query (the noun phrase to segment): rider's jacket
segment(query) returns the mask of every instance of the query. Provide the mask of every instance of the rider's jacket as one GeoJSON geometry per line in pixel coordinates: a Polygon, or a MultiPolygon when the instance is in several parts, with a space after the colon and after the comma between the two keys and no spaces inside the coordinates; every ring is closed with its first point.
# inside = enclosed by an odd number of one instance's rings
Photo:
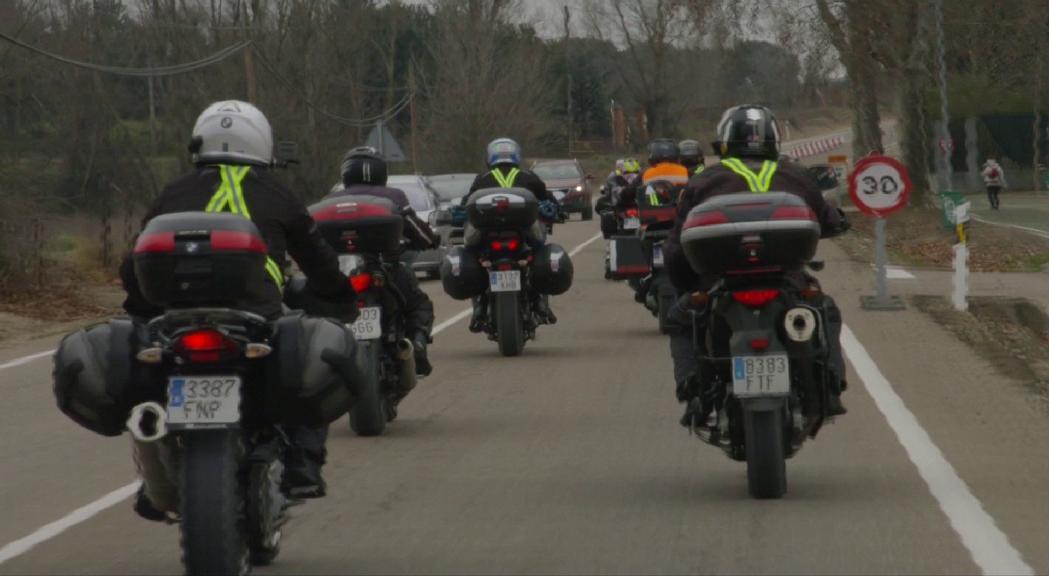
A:
{"type": "Polygon", "coordinates": [[[773,191],[793,193],[803,198],[816,214],[825,234],[838,229],[841,223],[838,211],[826,202],[816,184],[804,167],[793,162],[778,163],[770,160],[744,159],[730,157],[692,177],[679,197],[675,224],[663,248],[668,271],[675,286],[682,291],[691,291],[703,288],[703,280],[693,271],[686,258],[680,244],[681,230],[690,210],[708,199],[719,195],[750,192],[758,194],[773,191]]]}
{"type": "Polygon", "coordinates": [[[548,201],[556,202],[552,195],[547,189],[544,181],[529,170],[524,170],[512,165],[495,166],[489,171],[479,174],[471,186],[469,193],[463,200],[464,205],[471,195],[478,190],[489,188],[505,188],[518,187],[530,190],[539,202],[548,201]]]}
{"type": "Polygon", "coordinates": [[[354,185],[330,192],[328,198],[334,197],[360,195],[367,195],[385,198],[393,202],[401,211],[405,219],[404,236],[408,240],[410,248],[414,250],[427,250],[438,245],[439,239],[426,222],[422,221],[414,211],[407,196],[403,190],[384,186],[364,184],[352,184],[354,185]]]}
{"type": "MultiPolygon", "coordinates": [[[[305,207],[266,167],[240,165],[202,165],[166,186],[144,216],[142,225],[158,215],[189,211],[226,212],[245,217],[257,226],[268,248],[266,297],[259,301],[243,303],[243,309],[268,317],[280,315],[286,256],[290,254],[308,278],[310,290],[325,299],[333,301],[345,301],[356,297],[345,275],[340,271],[336,253],[320,234],[305,207]]],[[[140,292],[130,254],[122,262],[120,273],[127,295],[123,306],[128,313],[136,316],[151,317],[161,314],[164,310],[148,303],[140,292]]]]}
{"type": "Polygon", "coordinates": [[[661,162],[648,168],[644,173],[642,177],[642,185],[657,180],[667,181],[676,185],[683,186],[688,182],[690,175],[688,169],[681,165],[676,163],[666,162],[661,162]]]}

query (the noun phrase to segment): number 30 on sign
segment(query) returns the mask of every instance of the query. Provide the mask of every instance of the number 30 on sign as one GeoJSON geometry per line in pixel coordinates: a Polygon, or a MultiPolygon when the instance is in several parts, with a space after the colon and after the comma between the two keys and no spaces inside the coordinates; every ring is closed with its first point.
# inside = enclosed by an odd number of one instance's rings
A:
{"type": "Polygon", "coordinates": [[[906,167],[892,157],[873,155],[860,160],[849,177],[849,191],[854,204],[863,212],[876,217],[884,218],[905,207],[908,201],[912,186],[906,167]]]}

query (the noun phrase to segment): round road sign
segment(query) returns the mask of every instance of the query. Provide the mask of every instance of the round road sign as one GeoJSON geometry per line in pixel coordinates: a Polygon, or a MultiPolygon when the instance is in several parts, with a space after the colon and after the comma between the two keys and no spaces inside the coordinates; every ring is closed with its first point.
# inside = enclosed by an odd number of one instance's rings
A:
{"type": "Polygon", "coordinates": [[[866,157],[859,161],[849,177],[849,191],[854,204],[862,211],[870,215],[882,218],[889,216],[907,205],[912,186],[906,167],[892,157],[876,155],[866,157]]]}

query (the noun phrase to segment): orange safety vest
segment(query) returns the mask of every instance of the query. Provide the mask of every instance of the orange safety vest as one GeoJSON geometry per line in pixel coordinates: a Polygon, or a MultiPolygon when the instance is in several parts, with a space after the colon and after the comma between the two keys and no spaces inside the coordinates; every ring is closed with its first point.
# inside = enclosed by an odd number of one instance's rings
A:
{"type": "Polygon", "coordinates": [[[642,184],[647,184],[652,181],[661,180],[670,182],[674,184],[683,186],[688,182],[690,175],[686,167],[676,163],[662,162],[647,169],[644,173],[642,179],[642,184]]]}

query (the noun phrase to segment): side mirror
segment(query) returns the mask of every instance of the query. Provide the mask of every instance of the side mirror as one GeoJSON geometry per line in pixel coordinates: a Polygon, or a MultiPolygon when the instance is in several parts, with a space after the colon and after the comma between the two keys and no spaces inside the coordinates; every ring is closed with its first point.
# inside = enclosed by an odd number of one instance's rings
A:
{"type": "Polygon", "coordinates": [[[450,211],[444,210],[436,210],[431,213],[430,220],[431,220],[430,224],[433,226],[446,226],[451,225],[453,221],[453,217],[450,211]]]}
{"type": "Polygon", "coordinates": [[[275,162],[277,166],[284,167],[293,164],[299,164],[300,162],[298,155],[298,146],[296,142],[290,141],[281,141],[277,143],[275,150],[275,162]]]}

